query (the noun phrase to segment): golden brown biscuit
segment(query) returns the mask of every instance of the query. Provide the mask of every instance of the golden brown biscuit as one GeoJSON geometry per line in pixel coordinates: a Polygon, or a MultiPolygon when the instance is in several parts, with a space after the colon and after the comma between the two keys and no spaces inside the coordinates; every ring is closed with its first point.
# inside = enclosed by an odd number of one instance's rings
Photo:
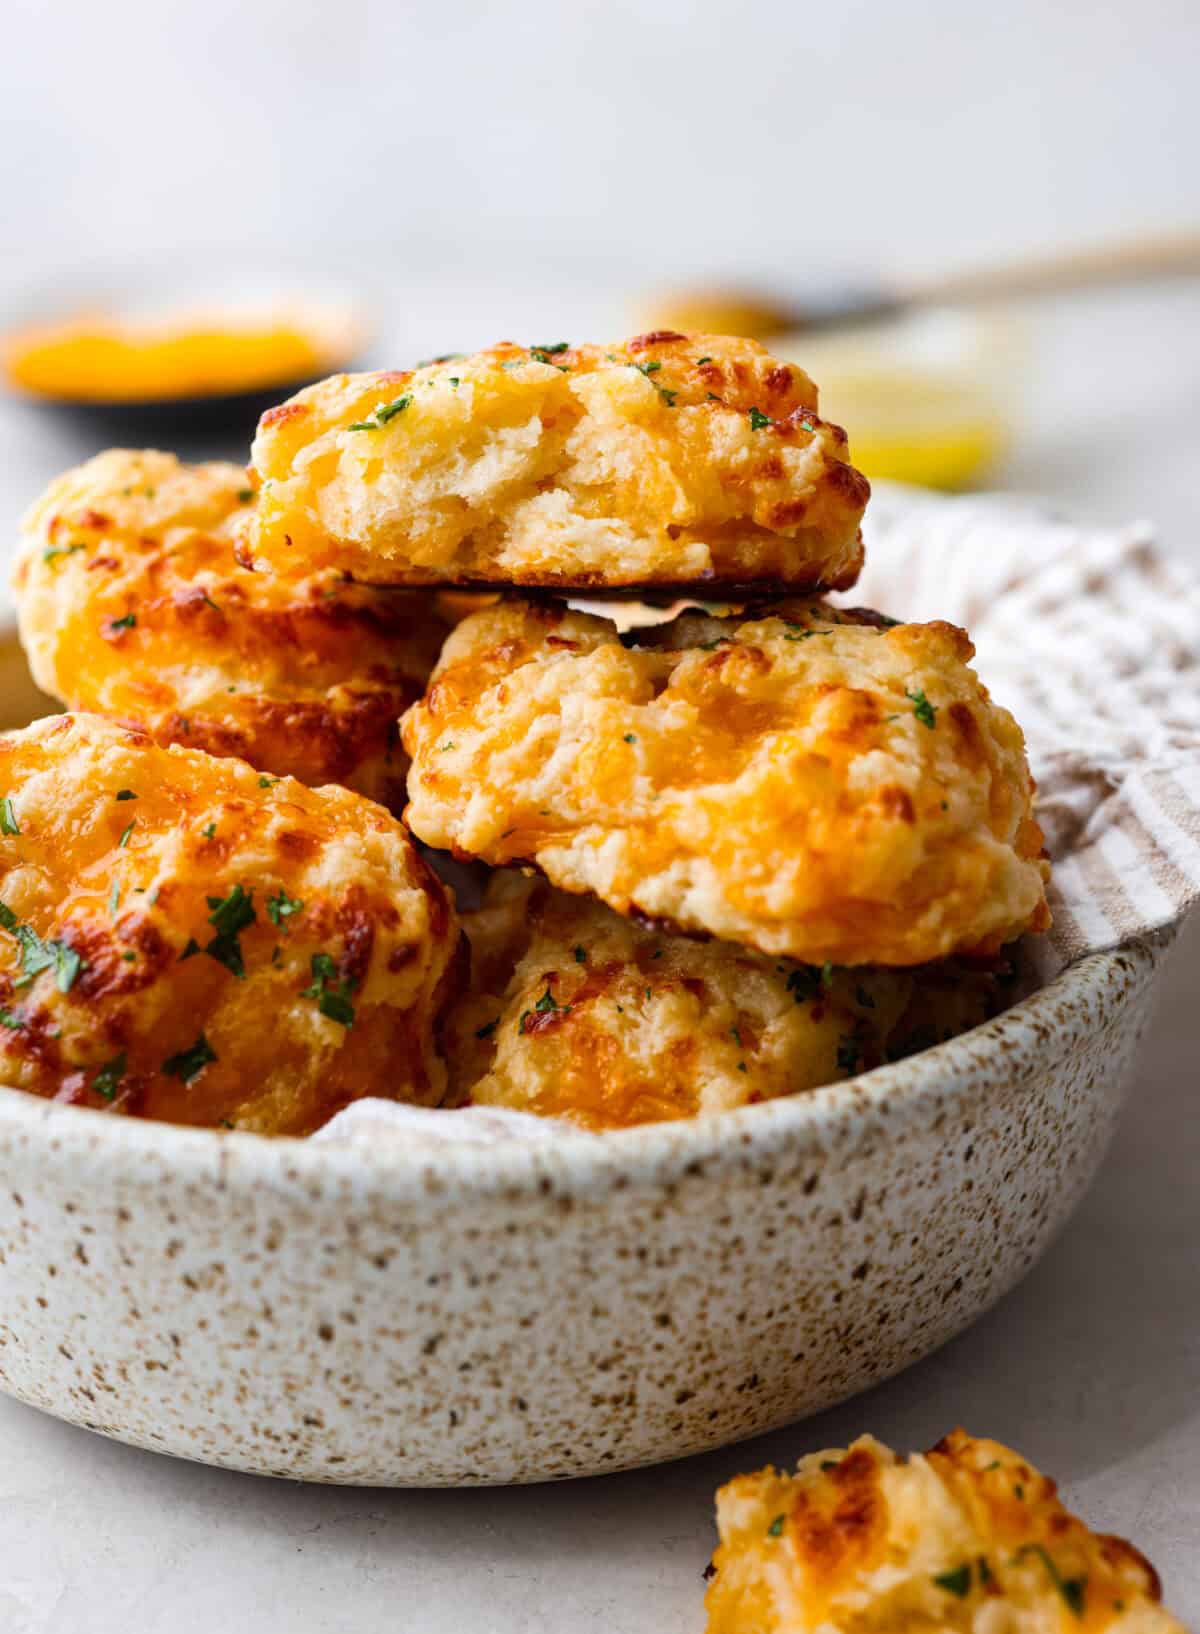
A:
{"type": "Polygon", "coordinates": [[[257,767],[309,783],[340,782],[400,810],[407,764],[395,734],[396,717],[422,690],[447,626],[427,597],[349,585],[330,572],[301,577],[249,572],[235,558],[238,537],[254,498],[244,468],[229,464],[183,465],[168,453],[111,450],[59,478],[29,512],[14,580],[22,638],[37,684],[72,708],[106,713],[150,733],[157,740],[244,758],[257,767]]]}
{"type": "Polygon", "coordinates": [[[721,621],[690,613],[664,628],[618,636],[612,623],[551,604],[507,601],[464,620],[448,639],[426,697],[403,718],[403,740],[412,760],[407,818],[415,834],[430,845],[492,863],[529,862],[564,890],[593,893],[619,911],[815,963],[914,965],[962,952],[986,952],[1047,921],[1041,835],[1032,815],[1033,788],[1019,728],[1008,712],[994,705],[968,664],[974,650],[964,632],[942,623],[881,627],[877,617],[799,601],[721,621]]]}
{"type": "Polygon", "coordinates": [[[515,870],[493,875],[480,910],[462,916],[473,956],[470,989],[450,1010],[444,1034],[450,1070],[449,1105],[488,1104],[563,1118],[594,1130],[714,1113],[842,1080],[922,1045],[929,1017],[941,1038],[975,1025],[999,1008],[1001,990],[994,973],[954,967],[913,971],[819,968],[779,961],[726,943],[701,941],[640,928],[594,900],[573,896],[515,870]]]}
{"type": "Polygon", "coordinates": [[[460,933],[445,890],[422,861],[401,825],[373,802],[334,786],[316,790],[259,772],[240,761],[152,743],[148,737],[94,716],[64,714],[0,736],[0,1069],[4,1082],[49,1098],[174,1122],[296,1134],[313,1130],[346,1103],[366,1094],[436,1105],[446,1080],[432,1034],[453,983],[460,933]]]}
{"type": "Polygon", "coordinates": [[[956,1430],[926,1454],[901,1458],[867,1435],[847,1449],[811,1454],[791,1477],[770,1468],[734,1479],[717,1493],[718,1547],[707,1597],[707,1634],[1027,1634],[1184,1634],[1183,1626],[1162,1607],[1158,1575],[1137,1550],[1121,1539],[1093,1533],[1057,1499],[1055,1484],[1006,1447],[956,1430]]]}
{"type": "Polygon", "coordinates": [[[262,417],[252,453],[263,488],[253,527],[254,549],[278,567],[298,558],[310,568],[334,567],[366,582],[588,588],[766,585],[847,587],[857,578],[862,558],[859,525],[870,487],[849,464],[845,433],[818,418],[816,388],[798,367],[777,361],[754,341],[661,331],[612,345],[522,347],[507,343],[400,373],[338,375],[305,390],[262,417]]]}

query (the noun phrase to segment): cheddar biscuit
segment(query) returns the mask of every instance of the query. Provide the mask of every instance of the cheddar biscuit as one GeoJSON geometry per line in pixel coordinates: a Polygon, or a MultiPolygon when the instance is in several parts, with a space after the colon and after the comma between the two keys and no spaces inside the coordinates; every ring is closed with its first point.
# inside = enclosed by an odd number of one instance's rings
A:
{"type": "Polygon", "coordinates": [[[1032,815],[1033,788],[1020,731],[1009,713],[993,704],[968,663],[974,650],[964,632],[943,623],[905,625],[797,600],[723,620],[688,613],[665,627],[618,636],[612,623],[556,605],[509,600],[467,618],[449,636],[425,698],[404,716],[403,739],[412,760],[407,821],[425,843],[497,865],[525,861],[566,891],[593,894],[618,911],[812,963],[917,965],[958,953],[986,953],[1048,921],[1041,834],[1032,815]]]}
{"type": "Polygon", "coordinates": [[[196,751],[155,746],[148,737],[92,715],[61,715],[0,736],[0,1065],[6,1084],[60,1101],[175,1122],[291,1134],[310,1132],[350,1100],[373,1094],[433,1106],[443,1097],[445,1077],[433,1036],[442,1007],[458,978],[459,929],[449,899],[400,824],[374,802],[335,786],[316,790],[196,751]]]}
{"type": "Polygon", "coordinates": [[[27,515],[15,583],[21,637],[37,684],[71,708],[105,713],[148,732],[156,740],[243,758],[264,771],[295,776],[309,784],[340,782],[400,810],[407,766],[396,735],[396,717],[420,694],[447,626],[426,597],[345,584],[337,574],[277,575],[250,572],[236,559],[240,534],[253,510],[246,469],[230,464],[187,466],[166,453],[111,450],[59,478],[27,515]]]}
{"type": "Polygon", "coordinates": [[[451,1010],[445,1032],[450,1072],[449,1105],[497,1105],[568,1120],[594,1130],[703,1115],[789,1095],[852,1076],[984,1020],[1001,1005],[1002,985],[993,971],[949,965],[917,970],[818,968],[770,958],[727,943],[702,941],[640,927],[592,899],[570,895],[513,869],[492,876],[481,908],[463,916],[473,964],[468,989],[451,1010]]]}
{"type": "Polygon", "coordinates": [[[855,581],[863,559],[859,525],[869,492],[867,481],[849,464],[845,433],[818,418],[816,389],[799,367],[778,361],[752,340],[659,331],[613,345],[499,345],[470,356],[443,358],[413,371],[335,376],[305,390],[262,418],[251,456],[263,486],[252,529],[255,551],[272,564],[341,569],[368,583],[550,587],[595,590],[684,586],[846,587],[855,581]]]}
{"type": "Polygon", "coordinates": [[[1120,1634],[1183,1634],[1183,1626],[1162,1607],[1158,1575],[1136,1549],[1119,1538],[1094,1534],[1058,1500],[1055,1484],[1006,1446],[956,1430],[925,1454],[901,1458],[867,1435],[847,1449],[817,1453],[803,1459],[793,1477],[769,1469],[736,1478],[717,1493],[718,1547],[706,1600],[708,1634],[909,1634],[939,1630],[949,1634],[1072,1634],[1082,1629],[1120,1634]]]}

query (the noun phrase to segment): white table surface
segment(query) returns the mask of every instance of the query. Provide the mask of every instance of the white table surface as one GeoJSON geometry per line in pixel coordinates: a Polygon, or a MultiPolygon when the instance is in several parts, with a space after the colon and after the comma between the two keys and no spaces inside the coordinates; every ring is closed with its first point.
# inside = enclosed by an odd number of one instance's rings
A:
{"type": "MultiPolygon", "coordinates": [[[[0,1629],[6,1634],[513,1634],[684,1634],[701,1629],[702,1571],[712,1546],[711,1493],[732,1473],[847,1440],[865,1429],[903,1448],[924,1446],[955,1424],[1011,1442],[1060,1480],[1070,1501],[1097,1527],[1131,1536],[1160,1566],[1173,1609],[1200,1628],[1200,1130],[1195,989],[1200,963],[1200,925],[1192,926],[1176,955],[1138,1067],[1127,1113],[1099,1181],[1067,1230],[1027,1281],[965,1336],[891,1383],[818,1419],[745,1445],[666,1467],[564,1486],[469,1492],[391,1492],[303,1487],[204,1469],[110,1443],[0,1398],[0,1629]]],[[[1166,545],[1199,561],[1196,448],[1200,406],[1200,291],[1176,291],[1046,314],[1036,327],[1023,430],[1002,485],[1047,496],[1065,513],[1102,521],[1156,520],[1166,545]]],[[[0,405],[0,508],[10,518],[55,470],[88,452],[85,441],[26,411],[0,405]]]]}

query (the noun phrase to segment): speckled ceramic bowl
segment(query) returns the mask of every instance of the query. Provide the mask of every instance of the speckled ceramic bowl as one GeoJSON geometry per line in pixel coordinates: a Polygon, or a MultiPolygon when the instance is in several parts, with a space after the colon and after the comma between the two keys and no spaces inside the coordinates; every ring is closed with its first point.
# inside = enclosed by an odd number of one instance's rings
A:
{"type": "Polygon", "coordinates": [[[1165,943],[1161,940],[1090,958],[996,1020],[939,1048],[841,1085],[697,1122],[483,1149],[338,1146],[178,1129],[50,1104],[0,1088],[0,1388],[51,1413],[142,1446],[244,1470],[335,1482],[410,1485],[497,1483],[592,1474],[711,1448],[817,1411],[899,1370],[957,1333],[1028,1271],[1081,1197],[1104,1153],[1165,943]]]}

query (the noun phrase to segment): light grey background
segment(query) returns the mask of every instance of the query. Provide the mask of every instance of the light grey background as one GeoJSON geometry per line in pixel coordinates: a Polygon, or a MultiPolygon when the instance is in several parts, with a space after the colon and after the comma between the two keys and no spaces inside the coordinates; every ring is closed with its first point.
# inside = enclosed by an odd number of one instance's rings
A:
{"type": "MultiPolygon", "coordinates": [[[[1198,219],[1200,11],[1193,0],[1145,0],[1145,4],[860,0],[823,10],[786,4],[414,5],[270,0],[40,4],[8,0],[0,65],[0,316],[111,275],[130,288],[233,286],[257,280],[365,290],[389,359],[498,337],[620,334],[628,293],[708,267],[783,281],[819,268],[931,268],[1198,219]]],[[[0,1628],[7,1634],[475,1634],[670,1634],[698,1630],[714,1487],[733,1472],[871,1431],[901,1446],[923,1446],[955,1422],[1012,1441],[1051,1471],[1093,1524],[1130,1535],[1161,1565],[1173,1607],[1200,1627],[1200,1133],[1195,998],[1200,926],[1178,955],[1113,1154],[1087,1203],[1043,1265],[974,1331],[902,1378],[816,1422],[700,1460],[568,1487],[425,1495],[299,1488],[187,1466],[110,1444],[0,1399],[0,1628]]],[[[1156,520],[1167,547],[1197,560],[1197,432],[1200,427],[1200,289],[1180,288],[1042,307],[1025,318],[1017,442],[996,480],[1089,520],[1156,520]]],[[[97,433],[0,400],[0,508],[8,524],[55,470],[94,451],[97,433]]]]}

